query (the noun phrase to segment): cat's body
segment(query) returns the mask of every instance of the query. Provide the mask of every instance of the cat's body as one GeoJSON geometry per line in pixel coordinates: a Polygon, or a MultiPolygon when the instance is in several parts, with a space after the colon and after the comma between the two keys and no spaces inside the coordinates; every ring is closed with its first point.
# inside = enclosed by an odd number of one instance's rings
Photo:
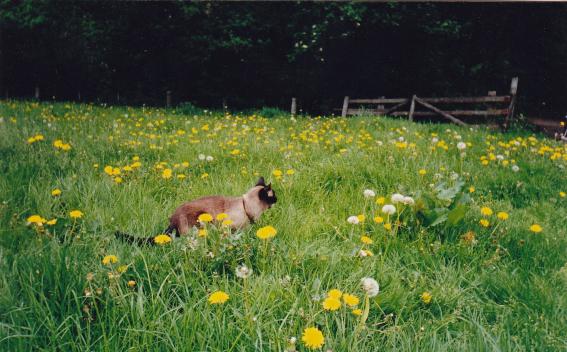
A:
{"type": "MultiPolygon", "coordinates": [[[[242,196],[238,197],[222,196],[207,196],[183,204],[177,208],[169,219],[170,223],[164,233],[171,234],[175,233],[180,236],[187,235],[191,228],[199,225],[199,216],[206,213],[210,214],[214,218],[223,212],[231,222],[229,226],[234,229],[240,229],[259,219],[262,213],[276,203],[277,199],[270,185],[266,185],[263,177],[261,177],[255,186],[242,196]]],[[[147,244],[152,243],[153,238],[140,238],[120,232],[116,232],[116,236],[129,242],[141,244],[147,244]]]]}

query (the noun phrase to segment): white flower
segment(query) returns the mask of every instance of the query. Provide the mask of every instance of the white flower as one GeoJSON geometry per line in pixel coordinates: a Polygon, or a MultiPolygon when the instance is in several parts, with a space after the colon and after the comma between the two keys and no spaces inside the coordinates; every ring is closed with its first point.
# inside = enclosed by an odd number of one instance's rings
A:
{"type": "Polygon", "coordinates": [[[211,156],[207,156],[206,159],[206,161],[210,161],[209,162],[213,161],[213,157],[211,156]]]}
{"type": "Polygon", "coordinates": [[[392,195],[391,200],[393,204],[403,202],[404,196],[402,194],[396,193],[392,195]]]}
{"type": "Polygon", "coordinates": [[[350,216],[349,218],[348,216],[347,222],[351,223],[349,224],[353,224],[355,225],[360,223],[358,222],[360,222],[358,217],[356,216],[350,216]]]}
{"type": "Polygon", "coordinates": [[[367,252],[365,250],[361,249],[360,251],[359,249],[358,256],[362,257],[366,257],[367,256],[367,252]]]}
{"type": "Polygon", "coordinates": [[[367,189],[363,191],[363,193],[364,197],[368,198],[372,198],[376,195],[374,191],[369,189],[367,189]]]}
{"type": "Polygon", "coordinates": [[[391,215],[395,213],[396,211],[395,205],[387,204],[382,207],[382,211],[384,214],[391,215]]]}
{"type": "Polygon", "coordinates": [[[511,167],[512,171],[517,172],[518,172],[520,168],[516,165],[514,165],[511,167]]]}
{"type": "Polygon", "coordinates": [[[398,137],[398,141],[400,142],[404,142],[404,140],[405,140],[403,136],[399,136],[401,137],[398,137]]]}
{"type": "Polygon", "coordinates": [[[362,289],[367,293],[368,297],[372,297],[376,296],[379,292],[379,285],[377,281],[372,278],[366,277],[361,280],[362,289]]]}
{"type": "Polygon", "coordinates": [[[404,197],[404,198],[402,202],[403,204],[410,205],[410,206],[415,204],[415,202],[413,198],[408,196],[404,197]]]}
{"type": "Polygon", "coordinates": [[[437,137],[433,137],[432,139],[432,143],[436,144],[437,142],[438,144],[439,140],[437,137]]]}
{"type": "Polygon", "coordinates": [[[243,264],[239,266],[238,266],[235,271],[236,272],[236,276],[242,279],[246,279],[247,278],[252,274],[253,270],[247,267],[247,266],[243,264]]]}
{"type": "Polygon", "coordinates": [[[504,156],[499,154],[495,156],[497,157],[496,158],[500,161],[504,160],[504,156]]]}
{"type": "Polygon", "coordinates": [[[457,144],[457,148],[460,150],[462,150],[466,149],[466,143],[462,142],[460,142],[457,144]]]}
{"type": "Polygon", "coordinates": [[[297,340],[296,337],[292,337],[289,339],[289,343],[291,344],[295,344],[297,340]]]}
{"type": "Polygon", "coordinates": [[[205,160],[206,158],[207,157],[203,154],[199,154],[198,157],[199,160],[205,160]]]}

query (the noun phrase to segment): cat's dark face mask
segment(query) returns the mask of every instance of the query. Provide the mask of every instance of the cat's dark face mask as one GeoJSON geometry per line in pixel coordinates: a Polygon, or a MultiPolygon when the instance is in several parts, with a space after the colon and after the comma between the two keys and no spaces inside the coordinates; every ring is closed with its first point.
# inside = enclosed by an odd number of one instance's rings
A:
{"type": "Polygon", "coordinates": [[[260,177],[256,185],[256,186],[260,186],[263,187],[259,192],[259,197],[261,201],[265,203],[270,207],[277,202],[277,198],[274,190],[272,189],[271,184],[266,185],[263,177],[260,177]]]}

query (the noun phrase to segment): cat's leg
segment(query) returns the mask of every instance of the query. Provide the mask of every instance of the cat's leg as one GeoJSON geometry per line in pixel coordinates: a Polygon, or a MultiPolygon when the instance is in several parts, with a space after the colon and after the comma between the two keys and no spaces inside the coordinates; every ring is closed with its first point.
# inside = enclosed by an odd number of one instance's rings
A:
{"type": "Polygon", "coordinates": [[[189,224],[188,220],[186,216],[181,216],[178,223],[177,230],[179,236],[183,236],[188,234],[189,230],[189,224]]]}

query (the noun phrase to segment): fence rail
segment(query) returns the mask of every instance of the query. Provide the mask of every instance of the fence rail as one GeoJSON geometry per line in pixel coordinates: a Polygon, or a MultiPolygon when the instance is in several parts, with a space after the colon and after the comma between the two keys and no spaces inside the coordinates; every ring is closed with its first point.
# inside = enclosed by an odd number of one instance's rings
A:
{"type": "Polygon", "coordinates": [[[503,129],[507,129],[514,115],[518,82],[518,77],[514,77],[511,82],[509,95],[497,96],[495,91],[489,91],[487,96],[467,97],[419,97],[414,95],[410,98],[388,98],[358,99],[350,99],[347,95],[344,99],[342,109],[334,109],[342,112],[341,116],[357,115],[370,112],[382,115],[401,116],[408,116],[409,120],[413,120],[413,116],[434,116],[439,115],[444,118],[460,125],[468,125],[461,119],[468,117],[487,117],[500,116],[504,117],[502,124],[503,129]],[[483,109],[473,108],[467,109],[451,107],[442,109],[432,104],[450,104],[454,105],[463,104],[482,104],[487,106],[483,109]],[[359,106],[364,104],[377,105],[375,108],[367,108],[359,106]],[[405,110],[400,109],[409,104],[409,108],[405,110]],[[427,110],[416,110],[416,107],[424,108],[427,110]],[[387,108],[386,105],[396,104],[387,108]]]}

